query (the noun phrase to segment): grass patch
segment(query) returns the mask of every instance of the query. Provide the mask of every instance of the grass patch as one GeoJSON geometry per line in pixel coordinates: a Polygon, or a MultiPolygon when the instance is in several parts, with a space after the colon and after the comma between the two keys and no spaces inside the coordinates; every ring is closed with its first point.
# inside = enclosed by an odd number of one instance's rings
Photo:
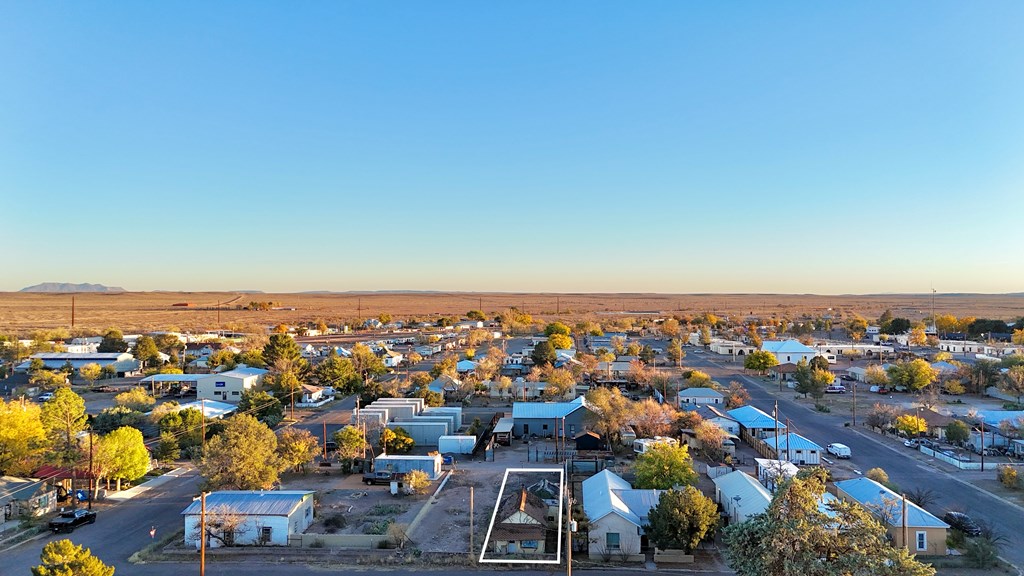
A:
{"type": "Polygon", "coordinates": [[[381,516],[398,515],[407,511],[409,507],[398,504],[377,504],[367,512],[367,516],[381,516]]]}
{"type": "Polygon", "coordinates": [[[394,522],[390,519],[383,520],[369,523],[363,529],[364,534],[375,535],[383,535],[387,534],[389,526],[394,522]]]}

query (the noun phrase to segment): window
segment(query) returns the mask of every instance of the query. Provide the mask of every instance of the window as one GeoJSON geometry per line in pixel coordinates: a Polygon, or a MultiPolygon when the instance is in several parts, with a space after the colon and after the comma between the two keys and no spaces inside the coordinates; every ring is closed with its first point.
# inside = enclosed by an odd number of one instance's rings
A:
{"type": "Polygon", "coordinates": [[[542,426],[542,430],[546,431],[548,430],[548,426],[547,424],[543,424],[542,426]]]}
{"type": "Polygon", "coordinates": [[[927,550],[927,533],[924,531],[916,531],[916,546],[918,551],[923,551],[927,550]]]}
{"type": "Polygon", "coordinates": [[[262,543],[266,543],[271,541],[272,527],[262,527],[261,529],[259,538],[262,543]]]}
{"type": "Polygon", "coordinates": [[[239,396],[240,394],[240,392],[238,391],[232,391],[231,394],[233,396],[239,396]]]}
{"type": "Polygon", "coordinates": [[[614,550],[618,550],[620,547],[620,533],[606,533],[606,549],[609,551],[614,550]]]}
{"type": "Polygon", "coordinates": [[[538,540],[523,540],[520,544],[522,549],[534,549],[534,550],[538,548],[538,540]]]}

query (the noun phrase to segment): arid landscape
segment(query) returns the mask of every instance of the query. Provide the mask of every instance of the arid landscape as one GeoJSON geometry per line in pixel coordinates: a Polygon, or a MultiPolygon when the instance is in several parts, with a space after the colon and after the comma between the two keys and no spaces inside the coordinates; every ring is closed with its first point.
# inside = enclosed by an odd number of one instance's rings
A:
{"type": "MultiPolygon", "coordinates": [[[[81,293],[74,295],[74,327],[92,331],[117,326],[125,330],[194,329],[225,328],[319,320],[334,323],[387,313],[399,319],[463,314],[477,308],[491,315],[514,306],[536,317],[572,319],[611,314],[634,314],[647,313],[693,315],[709,311],[721,316],[736,315],[770,317],[857,313],[873,319],[889,308],[895,315],[918,319],[931,313],[931,295],[871,295],[663,294],[450,293],[420,292],[403,293],[283,294],[194,292],[122,292],[118,293],[81,293]],[[238,308],[254,301],[274,303],[278,310],[253,311],[238,308]]],[[[0,330],[8,333],[68,326],[72,324],[72,294],[63,293],[4,293],[0,295],[0,330]]],[[[1015,319],[1024,314],[1024,294],[937,294],[934,300],[936,313],[991,318],[1015,319]]]]}

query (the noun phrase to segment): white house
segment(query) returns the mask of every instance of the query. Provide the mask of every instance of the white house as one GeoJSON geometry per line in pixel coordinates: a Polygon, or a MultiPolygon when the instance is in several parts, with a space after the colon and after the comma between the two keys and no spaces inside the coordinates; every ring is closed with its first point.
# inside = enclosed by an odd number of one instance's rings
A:
{"type": "Polygon", "coordinates": [[[697,414],[701,416],[704,421],[708,421],[716,425],[731,436],[738,437],[740,433],[740,426],[738,421],[720,408],[713,405],[701,405],[696,410],[697,414]]]}
{"type": "Polygon", "coordinates": [[[217,374],[211,374],[197,381],[197,398],[236,403],[240,401],[242,393],[259,385],[268,371],[262,369],[247,367],[239,367],[233,370],[217,374]]]}
{"type": "Polygon", "coordinates": [[[755,515],[765,511],[773,498],[770,493],[756,478],[738,470],[712,479],[715,485],[715,499],[722,508],[722,514],[729,519],[730,524],[743,522],[755,515]]]}
{"type": "MultiPolygon", "coordinates": [[[[288,535],[303,533],[313,522],[313,491],[288,490],[284,491],[225,491],[211,492],[206,498],[207,546],[214,547],[233,545],[261,545],[288,546],[288,535]]],[[[194,546],[198,548],[202,537],[200,533],[201,509],[202,505],[199,499],[195,499],[182,513],[185,531],[184,542],[186,546],[194,546]]]]}
{"type": "Polygon", "coordinates": [[[757,348],[748,344],[742,342],[719,339],[715,338],[709,345],[709,350],[714,353],[722,355],[739,356],[745,356],[757,350],[757,348]]]}
{"type": "Polygon", "coordinates": [[[85,365],[92,363],[98,364],[102,367],[113,366],[115,371],[122,377],[136,373],[141,369],[141,362],[135,360],[132,354],[126,352],[102,353],[65,353],[41,353],[33,354],[30,359],[15,366],[15,372],[27,372],[31,366],[31,361],[36,359],[42,361],[44,367],[51,370],[60,370],[68,363],[76,371],[85,365]]]}
{"type": "Polygon", "coordinates": [[[589,521],[589,542],[588,552],[591,559],[600,560],[602,556],[639,555],[646,540],[642,527],[648,523],[648,513],[658,502],[663,491],[633,489],[628,482],[606,469],[583,481],[582,486],[584,511],[589,521]]]}
{"type": "Polygon", "coordinates": [[[801,360],[809,361],[819,354],[817,351],[793,339],[785,340],[772,340],[764,341],[760,350],[772,353],[776,358],[779,364],[789,363],[796,364],[801,360]]]}
{"type": "Polygon", "coordinates": [[[678,399],[680,407],[708,404],[713,405],[725,405],[725,396],[720,392],[712,388],[699,387],[689,388],[680,391],[678,399]]]}
{"type": "Polygon", "coordinates": [[[404,359],[404,355],[387,348],[383,348],[381,352],[381,357],[385,366],[391,368],[395,368],[399,366],[404,359]]]}

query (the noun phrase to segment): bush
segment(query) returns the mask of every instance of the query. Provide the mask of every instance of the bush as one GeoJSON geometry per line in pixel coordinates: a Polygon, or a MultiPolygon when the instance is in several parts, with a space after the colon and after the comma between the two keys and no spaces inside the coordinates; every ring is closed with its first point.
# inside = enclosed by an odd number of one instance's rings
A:
{"type": "Polygon", "coordinates": [[[430,479],[424,471],[420,470],[415,470],[408,473],[405,478],[405,485],[409,492],[415,494],[425,494],[430,486],[430,479]]]}
{"type": "Polygon", "coordinates": [[[999,548],[998,543],[993,539],[984,536],[967,540],[964,545],[964,556],[970,565],[977,568],[988,568],[998,563],[999,548]]]}
{"type": "Polygon", "coordinates": [[[347,518],[341,514],[333,514],[325,519],[324,523],[327,533],[333,533],[342,528],[347,527],[347,518]]]}
{"type": "Polygon", "coordinates": [[[1020,487],[1019,473],[1015,467],[1008,465],[1003,465],[999,467],[997,475],[999,481],[1008,488],[1015,489],[1020,487]]]}
{"type": "Polygon", "coordinates": [[[826,405],[818,403],[815,404],[815,409],[819,412],[826,413],[830,413],[831,411],[830,407],[826,405]]]}
{"type": "Polygon", "coordinates": [[[390,519],[369,523],[364,529],[364,534],[379,535],[387,534],[389,526],[394,522],[390,519]]]}

